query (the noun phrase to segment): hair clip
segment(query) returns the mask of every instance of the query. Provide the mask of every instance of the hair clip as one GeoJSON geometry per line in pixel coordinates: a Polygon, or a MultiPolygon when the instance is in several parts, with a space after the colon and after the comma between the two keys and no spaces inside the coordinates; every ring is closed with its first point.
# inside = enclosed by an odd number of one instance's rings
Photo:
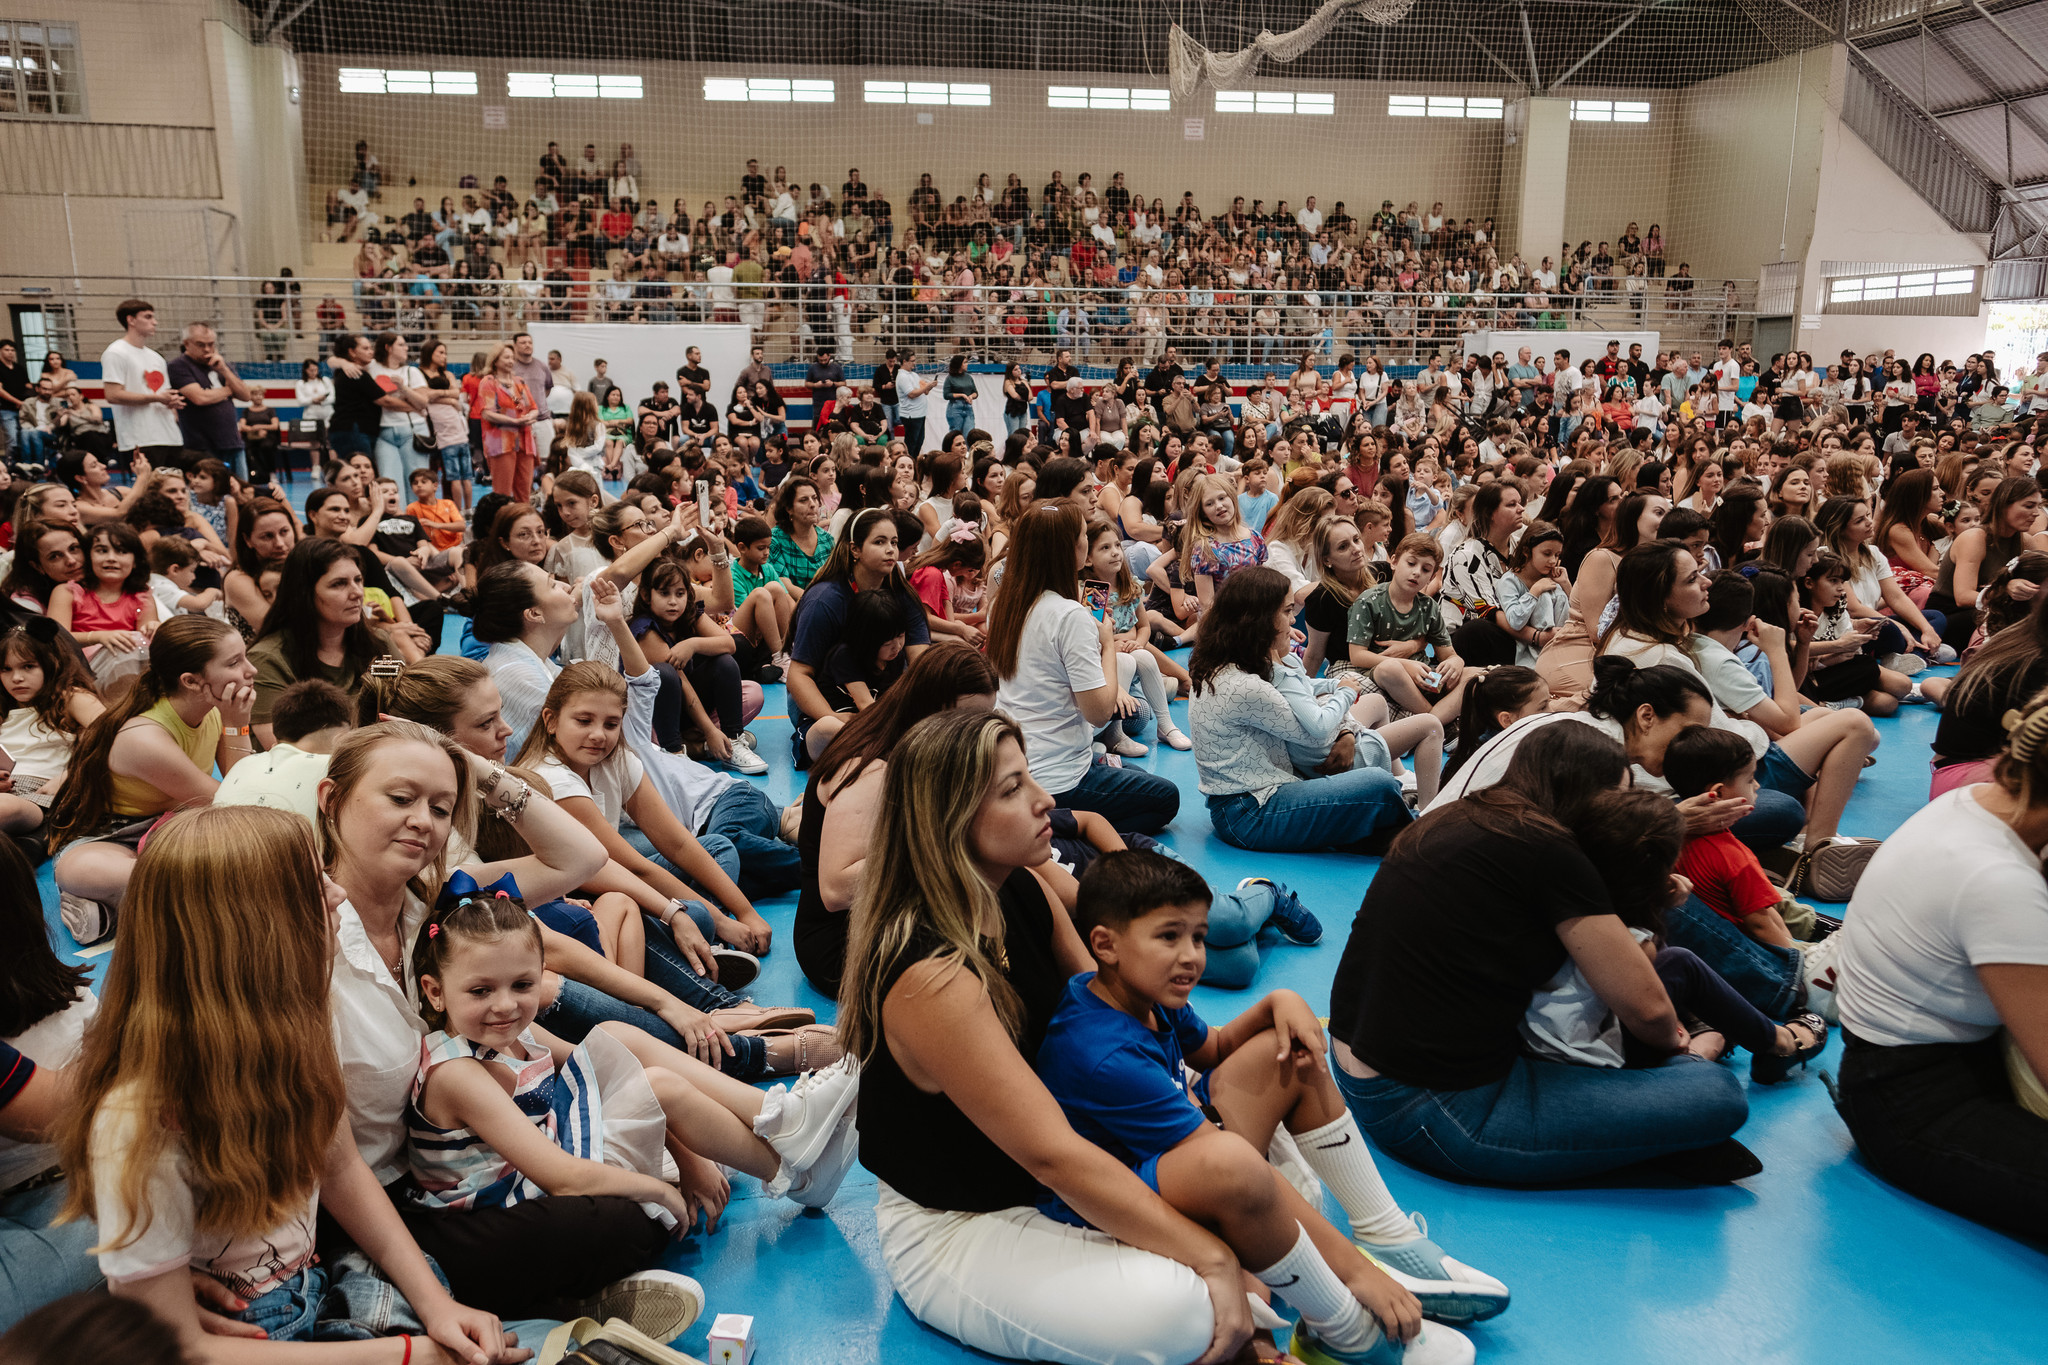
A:
{"type": "Polygon", "coordinates": [[[443,926],[437,922],[429,925],[428,930],[428,936],[430,940],[436,938],[440,935],[443,926]]]}

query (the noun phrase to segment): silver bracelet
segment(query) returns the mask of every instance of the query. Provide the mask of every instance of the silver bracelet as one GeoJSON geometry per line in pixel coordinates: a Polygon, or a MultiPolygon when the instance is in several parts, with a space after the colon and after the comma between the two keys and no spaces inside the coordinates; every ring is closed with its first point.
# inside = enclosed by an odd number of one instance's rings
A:
{"type": "Polygon", "coordinates": [[[497,815],[509,823],[515,823],[521,818],[532,795],[531,786],[511,773],[501,765],[494,764],[492,770],[495,781],[486,801],[497,815]],[[507,796],[506,783],[512,784],[514,790],[507,796]]]}

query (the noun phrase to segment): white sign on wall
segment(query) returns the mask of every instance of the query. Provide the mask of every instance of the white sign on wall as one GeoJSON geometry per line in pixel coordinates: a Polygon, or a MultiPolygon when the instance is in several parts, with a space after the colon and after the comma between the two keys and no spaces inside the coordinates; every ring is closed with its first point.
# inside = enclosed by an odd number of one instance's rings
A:
{"type": "Polygon", "coordinates": [[[503,130],[509,127],[508,111],[507,106],[487,105],[482,107],[483,125],[488,130],[503,130]]]}
{"type": "Polygon", "coordinates": [[[1201,117],[1190,117],[1184,119],[1184,140],[1197,141],[1205,140],[1205,120],[1201,117]]]}

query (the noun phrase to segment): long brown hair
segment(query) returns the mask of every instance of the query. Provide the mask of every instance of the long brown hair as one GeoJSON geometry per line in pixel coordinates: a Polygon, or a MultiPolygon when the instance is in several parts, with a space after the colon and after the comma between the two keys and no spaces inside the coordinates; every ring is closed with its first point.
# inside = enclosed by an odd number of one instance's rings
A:
{"type": "Polygon", "coordinates": [[[1000,678],[1008,679],[1017,673],[1022,632],[1031,610],[1045,591],[1077,602],[1079,577],[1076,561],[1076,545],[1084,531],[1084,516],[1076,504],[1065,498],[1036,503],[1015,523],[1007,553],[1007,568],[990,613],[986,649],[989,662],[1000,678]]]}
{"type": "Polygon", "coordinates": [[[235,634],[231,626],[208,617],[188,614],[173,617],[161,625],[150,642],[148,666],[124,697],[118,699],[83,731],[74,747],[71,763],[48,817],[52,853],[73,839],[93,833],[108,819],[112,802],[113,776],[109,760],[114,741],[126,723],[178,692],[185,674],[203,675],[221,641],[235,634]]]}
{"type": "Polygon", "coordinates": [[[1678,556],[1689,553],[1680,546],[1658,540],[1637,546],[1623,554],[1616,571],[1617,617],[1599,642],[1602,650],[1618,635],[1630,635],[1653,642],[1683,646],[1692,632],[1692,622],[1671,617],[1667,603],[1671,592],[1678,582],[1678,556]]]}
{"type": "Polygon", "coordinates": [[[822,790],[827,780],[834,777],[833,794],[854,783],[870,763],[887,758],[910,728],[928,717],[953,708],[965,696],[993,696],[999,689],[999,680],[982,654],[962,641],[939,641],[912,662],[902,677],[876,704],[859,713],[838,733],[815,763],[813,781],[822,790]]]}
{"type": "Polygon", "coordinates": [[[73,1094],[56,1138],[65,1166],[74,1174],[63,1218],[97,1217],[94,1131],[110,1103],[128,1117],[114,1181],[136,1220],[127,1227],[101,1226],[103,1249],[133,1244],[152,1221],[148,1187],[174,1134],[183,1152],[199,1229],[230,1238],[260,1236],[304,1215],[343,1117],[346,1091],[332,1036],[328,1006],[332,944],[312,833],[303,818],[265,807],[215,806],[175,814],[153,832],[130,877],[102,989],[100,1011],[70,1072],[73,1094]]]}
{"type": "MultiPolygon", "coordinates": [[[[0,668],[5,668],[17,654],[43,670],[43,687],[25,705],[34,709],[42,726],[57,733],[76,735],[84,728],[71,714],[72,696],[81,691],[97,695],[95,682],[70,649],[58,641],[62,629],[47,617],[37,617],[0,633],[0,668]]],[[[17,706],[10,695],[0,690],[0,720],[10,714],[17,706]]]]}
{"type": "Polygon", "coordinates": [[[999,913],[996,896],[972,854],[972,823],[995,776],[998,751],[1005,740],[1024,745],[1020,727],[999,712],[948,710],[911,726],[891,756],[884,800],[868,848],[858,895],[850,914],[850,931],[839,1001],[838,1036],[847,1051],[866,1063],[882,1044],[882,1011],[890,970],[921,938],[938,940],[930,958],[978,977],[1006,1030],[1016,1039],[1023,1016],[1022,1002],[984,943],[981,926],[999,913]]]}

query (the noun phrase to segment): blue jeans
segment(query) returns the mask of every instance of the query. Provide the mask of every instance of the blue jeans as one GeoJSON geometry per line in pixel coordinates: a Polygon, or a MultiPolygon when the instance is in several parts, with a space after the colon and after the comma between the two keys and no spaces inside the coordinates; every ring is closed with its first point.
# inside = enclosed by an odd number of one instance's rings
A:
{"type": "Polygon", "coordinates": [[[802,858],[798,850],[780,839],[781,814],[762,788],[741,779],[733,784],[713,802],[701,840],[724,840],[734,851],[738,872],[734,880],[748,900],[784,894],[799,888],[802,878],[802,858]]]}
{"type": "Polygon", "coordinates": [[[947,400],[947,423],[949,432],[956,432],[966,433],[974,428],[974,411],[972,403],[960,400],[947,400]]]}
{"type": "Polygon", "coordinates": [[[1585,1067],[1521,1057],[1503,1080],[1465,1090],[1431,1091],[1383,1077],[1359,1078],[1333,1063],[1331,1071],[1349,1109],[1375,1146],[1409,1164],[1448,1178],[1528,1185],[1584,1178],[1662,1155],[1711,1146],[1731,1136],[1747,1120],[1747,1095],[1732,1069],[1682,1055],[1659,1067],[1638,1070],[1585,1067]]]}
{"type": "Polygon", "coordinates": [[[0,453],[13,447],[19,442],[21,431],[18,411],[13,408],[0,410],[0,453]]]}
{"type": "MultiPolygon", "coordinates": [[[[544,1028],[573,1043],[579,1043],[601,1022],[618,1022],[632,1025],[678,1050],[687,1051],[687,1044],[665,1021],[649,1010],[619,1000],[585,984],[564,978],[556,1002],[538,1016],[544,1028]]],[[[761,1077],[767,1069],[766,1042],[757,1036],[733,1036],[734,1055],[719,1058],[721,1071],[746,1081],[761,1077]]],[[[656,933],[649,931],[649,981],[655,981],[654,971],[656,933]]],[[[671,990],[693,1008],[710,1009],[724,1006],[701,1004],[671,990]]]]}
{"type": "Polygon", "coordinates": [[[373,452],[373,460],[378,476],[396,479],[401,489],[408,487],[408,477],[412,469],[426,466],[426,457],[419,455],[412,447],[412,434],[408,429],[384,427],[378,431],[373,452]]]}
{"type": "Polygon", "coordinates": [[[1806,810],[1799,799],[1781,791],[1762,787],[1755,797],[1752,812],[1735,823],[1730,829],[1738,839],[1753,851],[1762,854],[1781,846],[1801,831],[1806,824],[1806,810]]]}
{"type": "Polygon", "coordinates": [[[309,1265],[296,1272],[281,1284],[248,1301],[248,1307],[235,1316],[241,1321],[261,1327],[270,1340],[283,1342],[312,1340],[328,1285],[326,1272],[317,1265],[309,1265]]]}
{"type": "Polygon", "coordinates": [[[466,443],[441,447],[442,478],[445,483],[470,482],[474,479],[472,448],[466,443]]]}
{"type": "MultiPolygon", "coordinates": [[[[731,840],[722,835],[708,832],[697,837],[699,843],[727,877],[737,883],[741,872],[741,864],[738,852],[731,840]]],[[[625,825],[619,830],[628,843],[663,869],[700,892],[704,889],[661,854],[643,832],[635,826],[625,825]]],[[[710,923],[708,910],[699,920],[701,928],[710,923]]],[[[705,930],[708,938],[711,931],[707,926],[705,930]]],[[[694,909],[692,918],[699,918],[694,909]]]]}
{"type": "Polygon", "coordinates": [[[1095,739],[1107,745],[1113,745],[1122,737],[1141,739],[1154,718],[1151,706],[1140,696],[1135,696],[1136,682],[1134,678],[1133,690],[1137,708],[1131,715],[1114,719],[1097,732],[1095,739]]]}
{"type": "MultiPolygon", "coordinates": [[[[1910,632],[1905,624],[1894,618],[1886,617],[1879,629],[1875,643],[1880,654],[1924,652],[1917,637],[1910,632]]],[[[1938,636],[1945,634],[1948,619],[1945,613],[1927,607],[1922,612],[1931,630],[1938,636]]]]}
{"type": "Polygon", "coordinates": [[[1055,797],[1055,804],[1065,809],[1090,811],[1105,816],[1117,830],[1156,834],[1165,828],[1178,813],[1180,802],[1179,787],[1167,778],[1135,768],[1117,768],[1092,762],[1085,776],[1074,788],[1055,797]]]}
{"type": "Polygon", "coordinates": [[[1207,798],[1213,826],[1224,842],[1253,851],[1309,851],[1343,847],[1365,839],[1381,829],[1406,823],[1410,818],[1397,778],[1380,769],[1356,769],[1351,772],[1283,784],[1262,806],[1250,792],[1207,798]]]}
{"type": "Polygon", "coordinates": [[[1011,414],[1007,412],[1004,415],[1005,435],[1006,439],[1010,435],[1027,426],[1030,420],[1029,413],[1011,414]]]}
{"type": "MultiPolygon", "coordinates": [[[[373,434],[355,428],[331,427],[329,442],[336,459],[346,462],[355,453],[372,454],[377,437],[373,434]]],[[[317,477],[319,472],[316,468],[313,472],[317,477]]]]}
{"type": "Polygon", "coordinates": [[[1670,945],[1688,949],[1722,976],[1752,1006],[1775,1021],[1783,1021],[1803,1001],[1802,951],[1760,942],[1746,934],[1739,926],[1714,911],[1697,896],[1689,896],[1684,903],[1666,913],[1665,938],[1670,945]]]}
{"type": "Polygon", "coordinates": [[[60,1225],[54,1222],[68,1195],[68,1183],[62,1180],[0,1198],[0,1331],[36,1309],[70,1294],[97,1290],[106,1283],[90,1250],[100,1239],[94,1223],[88,1219],[60,1225]]]}
{"type": "Polygon", "coordinates": [[[1275,893],[1271,885],[1262,883],[1218,894],[1210,906],[1206,967],[1200,980],[1204,985],[1242,990],[1253,982],[1262,959],[1257,937],[1271,914],[1275,893]]]}
{"type": "Polygon", "coordinates": [[[34,428],[20,428],[13,434],[21,460],[32,463],[44,463],[54,449],[54,440],[51,434],[34,428]]]}

